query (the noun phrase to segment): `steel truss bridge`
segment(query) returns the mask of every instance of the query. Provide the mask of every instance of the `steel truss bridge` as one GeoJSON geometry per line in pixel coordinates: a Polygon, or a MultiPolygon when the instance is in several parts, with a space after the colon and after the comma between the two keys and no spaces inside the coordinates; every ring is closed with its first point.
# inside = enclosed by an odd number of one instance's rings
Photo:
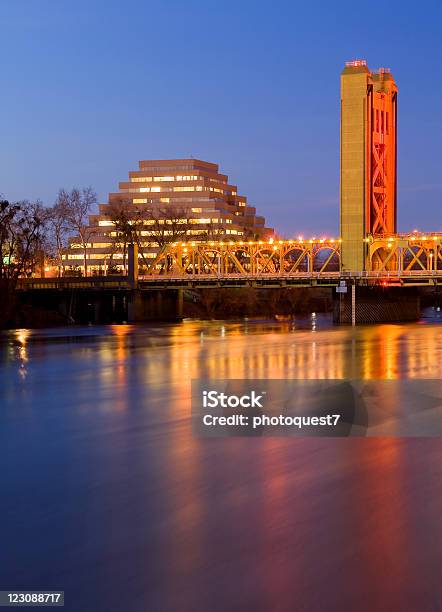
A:
{"type": "Polygon", "coordinates": [[[337,286],[344,280],[350,284],[392,286],[413,286],[442,284],[442,233],[422,234],[415,232],[411,234],[403,234],[370,236],[365,239],[367,250],[366,270],[360,271],[341,270],[340,256],[341,240],[320,238],[288,240],[235,242],[182,242],[165,245],[153,260],[145,274],[138,276],[105,276],[20,279],[19,288],[24,290],[41,289],[134,289],[204,287],[238,287],[245,286],[268,287],[295,286],[337,286]]]}
{"type": "Polygon", "coordinates": [[[162,248],[149,267],[146,274],[139,277],[140,284],[183,285],[235,285],[254,284],[266,286],[279,285],[335,285],[346,278],[359,284],[409,285],[435,284],[442,281],[442,233],[422,234],[416,232],[409,234],[367,236],[367,258],[365,271],[346,271],[341,269],[340,256],[341,240],[320,238],[289,240],[234,242],[182,242],[169,244],[162,248]]]}

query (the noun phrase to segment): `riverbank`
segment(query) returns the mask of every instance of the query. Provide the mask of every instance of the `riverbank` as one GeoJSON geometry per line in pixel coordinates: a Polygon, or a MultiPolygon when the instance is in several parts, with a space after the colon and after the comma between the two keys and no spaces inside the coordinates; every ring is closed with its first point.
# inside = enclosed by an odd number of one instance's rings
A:
{"type": "MultiPolygon", "coordinates": [[[[304,288],[249,288],[214,288],[182,290],[182,309],[179,313],[163,300],[157,306],[155,320],[164,321],[188,318],[210,320],[235,320],[239,318],[256,318],[287,320],[308,315],[313,312],[320,313],[332,313],[334,289],[318,287],[304,288]]],[[[84,292],[73,290],[66,292],[52,291],[18,292],[0,295],[0,329],[40,328],[70,325],[75,325],[124,323],[130,320],[129,308],[131,297],[130,291],[84,292]]],[[[436,310],[441,305],[437,288],[419,288],[419,298],[422,309],[432,307],[436,310]]],[[[152,298],[156,297],[156,290],[152,290],[152,298]]]]}
{"type": "MultiPolygon", "coordinates": [[[[328,313],[332,311],[332,290],[328,288],[282,288],[268,289],[246,288],[213,288],[183,291],[182,311],[179,318],[214,319],[226,320],[247,317],[259,317],[268,319],[304,316],[312,312],[328,313]]],[[[54,291],[46,294],[40,292],[14,293],[3,300],[3,316],[0,315],[0,328],[6,329],[51,327],[75,324],[106,324],[127,322],[130,318],[128,308],[130,296],[118,291],[115,295],[103,296],[102,303],[98,306],[95,295],[73,291],[66,296],[54,291]]],[[[165,312],[163,321],[170,320],[170,315],[165,312]]]]}

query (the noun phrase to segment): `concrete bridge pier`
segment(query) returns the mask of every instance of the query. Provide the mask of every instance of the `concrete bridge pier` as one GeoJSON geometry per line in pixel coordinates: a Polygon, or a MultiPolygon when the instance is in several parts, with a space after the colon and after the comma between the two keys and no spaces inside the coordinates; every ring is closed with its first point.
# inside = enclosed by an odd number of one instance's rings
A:
{"type": "Polygon", "coordinates": [[[334,292],[333,309],[333,320],[335,324],[354,325],[376,323],[392,323],[417,321],[420,317],[420,298],[417,288],[413,287],[405,288],[401,287],[355,286],[354,289],[348,287],[349,291],[345,294],[334,292]]]}
{"type": "Polygon", "coordinates": [[[129,284],[132,289],[130,292],[127,311],[128,313],[128,322],[132,323],[152,321],[153,320],[169,321],[180,320],[183,315],[183,289],[163,289],[141,290],[138,287],[138,246],[135,244],[128,244],[128,278],[129,284]]]}
{"type": "Polygon", "coordinates": [[[145,290],[133,289],[130,294],[128,304],[128,322],[133,323],[157,320],[166,321],[177,321],[182,319],[183,313],[183,289],[161,289],[145,290]]]}

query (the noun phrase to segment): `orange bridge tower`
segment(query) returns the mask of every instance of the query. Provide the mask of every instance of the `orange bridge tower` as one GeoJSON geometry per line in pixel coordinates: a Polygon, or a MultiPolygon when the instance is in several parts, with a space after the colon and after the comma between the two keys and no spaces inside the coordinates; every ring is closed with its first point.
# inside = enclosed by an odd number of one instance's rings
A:
{"type": "Polygon", "coordinates": [[[367,244],[364,239],[369,235],[389,234],[397,232],[396,162],[397,152],[397,87],[389,69],[382,68],[375,72],[370,72],[364,59],[347,62],[341,76],[341,159],[340,192],[341,266],[342,271],[360,271],[365,269],[367,244]]]}

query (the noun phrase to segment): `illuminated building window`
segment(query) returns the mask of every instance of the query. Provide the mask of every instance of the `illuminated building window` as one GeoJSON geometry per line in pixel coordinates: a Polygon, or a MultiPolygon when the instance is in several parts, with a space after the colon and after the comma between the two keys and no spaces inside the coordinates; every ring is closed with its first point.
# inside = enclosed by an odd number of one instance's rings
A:
{"type": "MultiPolygon", "coordinates": [[[[176,236],[176,226],[181,225],[185,233],[192,236],[197,241],[228,234],[242,236],[241,225],[246,214],[250,229],[259,228],[260,233],[265,229],[263,220],[247,214],[250,210],[243,196],[237,196],[237,187],[229,184],[227,176],[219,174],[216,165],[202,163],[195,160],[168,160],[167,164],[152,164],[140,162],[139,169],[134,176],[129,175],[128,182],[122,183],[118,193],[110,196],[112,203],[117,195],[128,199],[129,204],[133,205],[134,217],[128,219],[140,237],[147,242],[142,243],[144,257],[154,257],[158,250],[158,244],[154,239],[160,234],[171,238],[176,236]],[[145,219],[139,217],[140,210],[146,210],[145,219]],[[167,215],[167,211],[176,209],[180,213],[167,215]],[[168,183],[180,182],[174,187],[168,183]],[[188,211],[181,220],[183,210],[188,211]],[[196,228],[197,224],[205,227],[196,228]]],[[[102,204],[100,208],[101,215],[91,220],[91,225],[100,226],[101,231],[94,230],[93,238],[102,242],[94,242],[88,249],[93,248],[88,257],[101,262],[103,258],[112,256],[113,260],[123,257],[123,240],[109,214],[103,213],[108,205],[102,204]]],[[[72,261],[72,266],[81,267],[83,255],[80,238],[76,236],[69,248],[69,253],[78,253],[72,261]]],[[[385,113],[383,119],[379,119],[385,131],[389,129],[389,117],[385,113]]],[[[74,256],[67,255],[67,260],[74,256]]]]}
{"type": "Polygon", "coordinates": [[[182,187],[175,187],[174,190],[176,192],[193,191],[195,191],[195,187],[193,186],[186,186],[182,187]]]}

